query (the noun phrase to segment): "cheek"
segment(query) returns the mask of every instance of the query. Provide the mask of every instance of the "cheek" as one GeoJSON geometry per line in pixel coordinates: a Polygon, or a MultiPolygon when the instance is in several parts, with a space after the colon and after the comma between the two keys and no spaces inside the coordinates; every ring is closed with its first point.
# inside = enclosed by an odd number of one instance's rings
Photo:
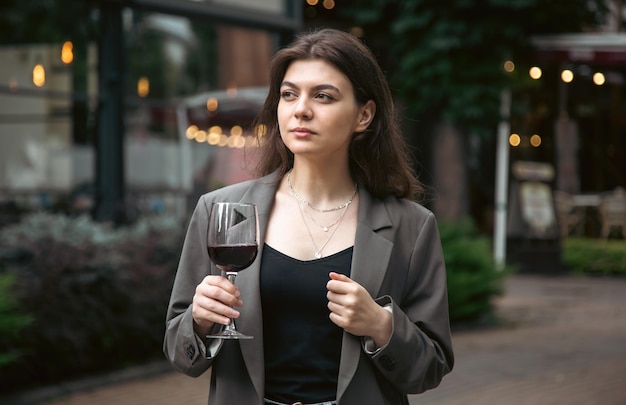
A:
{"type": "Polygon", "coordinates": [[[277,108],[277,113],[276,111],[278,125],[281,132],[281,134],[284,127],[287,123],[287,118],[285,114],[285,110],[284,105],[282,108],[280,104],[279,104],[277,108]]]}

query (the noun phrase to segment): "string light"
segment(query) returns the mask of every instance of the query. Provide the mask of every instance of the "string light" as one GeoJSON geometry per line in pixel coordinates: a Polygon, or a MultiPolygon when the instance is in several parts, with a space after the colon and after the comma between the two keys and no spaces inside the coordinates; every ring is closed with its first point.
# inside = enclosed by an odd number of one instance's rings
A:
{"type": "Polygon", "coordinates": [[[39,63],[34,66],[32,73],[32,80],[34,85],[38,87],[42,87],[45,85],[46,77],[46,73],[44,68],[43,65],[39,63]]]}
{"type": "Polygon", "coordinates": [[[150,83],[148,78],[146,77],[142,77],[138,79],[137,86],[137,93],[139,97],[147,97],[149,93],[150,89],[150,83]]]}
{"type": "Polygon", "coordinates": [[[570,70],[568,69],[564,69],[561,74],[561,78],[563,82],[568,83],[572,82],[574,78],[574,73],[570,70]]]}
{"type": "Polygon", "coordinates": [[[600,86],[604,84],[606,80],[606,79],[603,73],[599,72],[596,72],[593,76],[593,81],[596,85],[600,86]]]}
{"type": "Polygon", "coordinates": [[[535,67],[531,67],[529,71],[529,74],[532,79],[536,80],[540,79],[542,75],[542,71],[540,67],[534,66],[535,67]]]}
{"type": "Polygon", "coordinates": [[[210,112],[214,112],[218,109],[219,103],[216,97],[210,97],[207,101],[206,106],[208,111],[210,112]]]}
{"type": "Polygon", "coordinates": [[[73,47],[73,43],[70,41],[65,41],[63,45],[61,51],[61,59],[63,63],[68,64],[68,65],[72,63],[74,58],[73,47]]]}
{"type": "Polygon", "coordinates": [[[530,144],[534,147],[538,147],[541,145],[542,141],[541,137],[539,135],[535,134],[533,134],[530,138],[530,144]]]}

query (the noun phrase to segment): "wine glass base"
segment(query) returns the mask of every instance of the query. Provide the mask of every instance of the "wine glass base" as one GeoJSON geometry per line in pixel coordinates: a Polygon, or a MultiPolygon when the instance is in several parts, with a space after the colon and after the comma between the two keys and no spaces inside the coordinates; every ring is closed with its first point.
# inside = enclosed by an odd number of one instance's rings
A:
{"type": "Polygon", "coordinates": [[[231,331],[225,330],[219,333],[220,334],[207,335],[206,338],[223,339],[235,339],[240,340],[253,339],[253,336],[246,335],[236,331],[231,331]]]}

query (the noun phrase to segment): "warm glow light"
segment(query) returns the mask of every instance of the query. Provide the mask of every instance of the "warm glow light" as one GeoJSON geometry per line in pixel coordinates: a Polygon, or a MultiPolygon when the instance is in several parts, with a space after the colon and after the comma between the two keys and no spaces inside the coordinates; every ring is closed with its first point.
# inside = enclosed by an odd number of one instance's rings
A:
{"type": "Polygon", "coordinates": [[[596,72],[593,76],[593,81],[596,85],[600,86],[604,84],[606,80],[604,74],[600,72],[596,72]]]}
{"type": "Polygon", "coordinates": [[[221,134],[220,137],[220,139],[218,143],[218,146],[225,147],[223,146],[227,146],[228,142],[228,136],[224,135],[226,134],[221,134]]]}
{"type": "Polygon", "coordinates": [[[517,134],[511,134],[509,138],[509,142],[511,146],[516,147],[520,145],[521,141],[521,139],[519,135],[517,134]]]}
{"type": "Polygon", "coordinates": [[[247,146],[256,146],[254,137],[249,137],[243,136],[243,128],[237,124],[230,129],[230,137],[225,134],[220,126],[212,126],[207,131],[201,130],[195,125],[190,125],[186,130],[186,138],[190,140],[194,140],[198,143],[207,143],[214,146],[234,148],[243,148],[247,146]]]}
{"type": "Polygon", "coordinates": [[[534,147],[539,147],[541,144],[542,140],[540,136],[536,134],[533,134],[530,138],[530,144],[534,147]]]}
{"type": "Polygon", "coordinates": [[[318,0],[306,0],[306,3],[311,6],[314,6],[318,4],[318,0]]]}
{"type": "Polygon", "coordinates": [[[212,97],[208,99],[206,105],[208,111],[211,112],[215,112],[218,108],[219,103],[217,99],[214,97],[212,97]]]}
{"type": "Polygon", "coordinates": [[[186,131],[186,135],[187,139],[194,139],[197,132],[198,132],[198,128],[196,125],[192,125],[188,127],[186,131]]]}
{"type": "Polygon", "coordinates": [[[32,74],[32,79],[35,86],[40,87],[44,86],[46,78],[45,70],[43,66],[44,65],[38,64],[34,66],[32,74]]]}
{"type": "Polygon", "coordinates": [[[574,74],[571,70],[567,69],[565,70],[563,70],[561,74],[561,78],[563,82],[568,83],[572,82],[574,78],[574,74]]]}
{"type": "Polygon", "coordinates": [[[534,66],[535,67],[531,67],[529,71],[529,74],[532,79],[537,80],[541,78],[542,74],[542,70],[538,67],[534,66]]]}
{"type": "Polygon", "coordinates": [[[227,88],[226,92],[229,97],[236,97],[238,92],[238,89],[236,84],[230,84],[227,88]]]}
{"type": "Polygon", "coordinates": [[[72,42],[68,41],[65,41],[63,45],[61,51],[61,59],[63,63],[67,64],[71,64],[74,58],[73,50],[73,46],[72,42]]]}
{"type": "Polygon", "coordinates": [[[195,134],[195,140],[199,143],[201,143],[206,142],[207,138],[207,134],[206,131],[200,130],[195,134]]]}
{"type": "Polygon", "coordinates": [[[323,3],[323,7],[330,10],[331,8],[332,10],[335,6],[335,1],[333,0],[324,0],[323,3]]]}
{"type": "Polygon", "coordinates": [[[211,145],[216,145],[220,142],[221,136],[221,134],[216,132],[209,132],[207,138],[207,143],[209,143],[211,145]]]}
{"type": "Polygon", "coordinates": [[[245,139],[241,136],[229,136],[228,139],[228,147],[233,148],[237,148],[241,147],[239,146],[240,144],[242,148],[245,144],[245,139]]]}
{"type": "Polygon", "coordinates": [[[137,93],[139,97],[147,97],[149,93],[150,89],[150,83],[148,78],[146,77],[140,77],[137,83],[137,93]]]}
{"type": "Polygon", "coordinates": [[[221,127],[219,126],[213,126],[209,128],[209,133],[214,133],[220,135],[221,135],[223,131],[221,127]]]}
{"type": "Polygon", "coordinates": [[[241,126],[237,125],[236,125],[232,127],[230,131],[230,134],[236,136],[241,136],[243,133],[243,129],[241,126]]]}
{"type": "Polygon", "coordinates": [[[509,60],[507,60],[504,64],[504,68],[506,72],[510,73],[514,71],[515,70],[515,66],[513,62],[509,60]]]}

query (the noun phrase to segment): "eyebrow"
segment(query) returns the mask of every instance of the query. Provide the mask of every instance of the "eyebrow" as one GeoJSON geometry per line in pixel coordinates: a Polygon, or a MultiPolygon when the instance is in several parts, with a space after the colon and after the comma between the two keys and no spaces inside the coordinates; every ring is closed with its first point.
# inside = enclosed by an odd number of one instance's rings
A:
{"type": "MultiPolygon", "coordinates": [[[[342,92],[336,87],[332,85],[328,84],[319,84],[321,85],[317,85],[312,88],[315,91],[326,90],[330,90],[338,93],[342,92]]],[[[283,81],[280,87],[291,87],[299,90],[299,86],[291,82],[287,81],[283,81]]]]}

